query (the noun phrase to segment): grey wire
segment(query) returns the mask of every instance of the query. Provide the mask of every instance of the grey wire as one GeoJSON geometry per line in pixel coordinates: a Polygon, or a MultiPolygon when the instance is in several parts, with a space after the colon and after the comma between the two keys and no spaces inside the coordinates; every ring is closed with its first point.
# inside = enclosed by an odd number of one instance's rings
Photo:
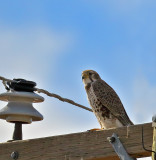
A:
{"type": "MultiPolygon", "coordinates": [[[[66,102],[81,108],[87,110],[91,112],[93,112],[92,109],[89,108],[80,104],[75,102],[72,100],[65,98],[64,98],[59,95],[52,93],[48,92],[47,90],[36,88],[34,88],[34,91],[37,91],[39,93],[43,93],[47,95],[48,96],[56,98],[60,100],[61,101],[66,102]]],[[[9,89],[6,84],[6,82],[16,82],[16,81],[8,79],[4,77],[0,76],[0,80],[2,80],[2,82],[6,89],[9,90],[9,89]]]]}

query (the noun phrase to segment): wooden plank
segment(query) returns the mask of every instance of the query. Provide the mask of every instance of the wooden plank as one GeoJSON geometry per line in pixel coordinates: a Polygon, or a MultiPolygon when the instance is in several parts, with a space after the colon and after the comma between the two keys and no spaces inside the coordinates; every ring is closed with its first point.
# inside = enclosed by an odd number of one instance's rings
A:
{"type": "Polygon", "coordinates": [[[121,127],[121,128],[98,131],[85,132],[72,134],[57,136],[43,138],[27,140],[13,142],[1,143],[0,146],[0,160],[11,160],[10,155],[13,151],[19,151],[19,156],[18,160],[75,160],[119,160],[111,145],[110,145],[106,137],[110,137],[114,133],[118,134],[121,141],[130,155],[134,157],[144,157],[151,156],[151,153],[146,151],[143,149],[141,140],[142,136],[142,125],[144,128],[144,136],[145,146],[147,149],[151,149],[152,143],[152,133],[153,129],[151,123],[146,124],[137,125],[126,127],[121,127]]]}
{"type": "MultiPolygon", "coordinates": [[[[153,131],[153,140],[152,151],[155,151],[156,153],[156,122],[154,122],[152,123],[153,131]]],[[[152,153],[152,160],[155,160],[155,153],[152,153]]]]}

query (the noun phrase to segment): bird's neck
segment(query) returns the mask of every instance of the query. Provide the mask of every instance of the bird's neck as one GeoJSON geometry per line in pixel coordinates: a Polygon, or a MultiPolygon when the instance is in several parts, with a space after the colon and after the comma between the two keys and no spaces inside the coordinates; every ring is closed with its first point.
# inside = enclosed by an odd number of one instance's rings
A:
{"type": "Polygon", "coordinates": [[[91,85],[92,82],[89,83],[88,82],[85,86],[85,89],[88,90],[90,89],[91,85]]]}

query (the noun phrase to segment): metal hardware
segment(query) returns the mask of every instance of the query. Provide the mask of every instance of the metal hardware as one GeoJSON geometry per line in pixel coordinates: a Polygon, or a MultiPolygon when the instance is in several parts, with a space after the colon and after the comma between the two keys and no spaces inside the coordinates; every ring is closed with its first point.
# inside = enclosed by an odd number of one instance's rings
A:
{"type": "Polygon", "coordinates": [[[15,124],[13,136],[13,140],[22,140],[22,123],[20,122],[15,122],[15,124]]]}
{"type": "Polygon", "coordinates": [[[15,91],[19,91],[32,92],[36,89],[33,88],[36,86],[36,83],[32,81],[24,80],[26,79],[22,79],[18,78],[20,79],[14,79],[13,78],[14,82],[7,82],[7,85],[10,87],[7,87],[11,90],[12,89],[15,91]]]}
{"type": "Polygon", "coordinates": [[[44,98],[35,93],[34,92],[36,84],[36,83],[32,81],[28,81],[23,79],[15,79],[11,82],[7,82],[6,87],[10,88],[9,89],[9,91],[5,93],[0,94],[0,100],[8,102],[8,103],[5,107],[0,110],[0,119],[3,119],[7,121],[8,122],[13,123],[15,124],[13,136],[13,141],[16,140],[22,140],[22,124],[29,124],[33,122],[34,121],[38,121],[43,120],[43,116],[33,107],[33,103],[43,102],[44,100],[44,98]]]}
{"type": "Polygon", "coordinates": [[[19,156],[19,153],[16,151],[15,151],[11,153],[11,158],[15,160],[17,160],[19,156]]]}
{"type": "Polygon", "coordinates": [[[114,143],[115,141],[115,137],[108,137],[108,139],[110,143],[114,143]]]}
{"type": "Polygon", "coordinates": [[[152,122],[156,122],[156,116],[155,114],[152,118],[152,122]]]}
{"type": "Polygon", "coordinates": [[[129,156],[123,145],[116,134],[114,132],[112,136],[113,137],[108,137],[108,140],[117,154],[119,156],[120,160],[136,160],[136,158],[133,158],[129,156]]]}

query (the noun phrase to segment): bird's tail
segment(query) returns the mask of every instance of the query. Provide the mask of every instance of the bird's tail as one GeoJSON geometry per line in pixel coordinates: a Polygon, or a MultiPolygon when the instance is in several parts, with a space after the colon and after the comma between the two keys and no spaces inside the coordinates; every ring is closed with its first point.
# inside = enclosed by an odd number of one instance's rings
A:
{"type": "Polygon", "coordinates": [[[126,112],[125,113],[122,117],[119,118],[120,122],[124,125],[122,126],[128,126],[133,125],[135,124],[131,121],[126,112]]]}

